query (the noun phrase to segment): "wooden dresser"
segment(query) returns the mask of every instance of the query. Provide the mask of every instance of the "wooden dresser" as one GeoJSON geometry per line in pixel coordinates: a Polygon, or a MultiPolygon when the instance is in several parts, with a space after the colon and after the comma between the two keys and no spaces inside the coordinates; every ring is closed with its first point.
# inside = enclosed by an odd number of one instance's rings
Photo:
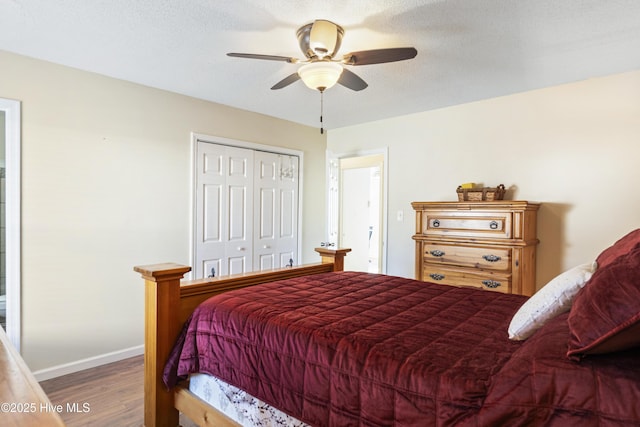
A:
{"type": "Polygon", "coordinates": [[[525,201],[492,201],[488,202],[413,202],[412,206],[416,213],[416,233],[413,237],[416,243],[416,278],[419,280],[458,286],[470,286],[499,292],[520,294],[530,296],[535,292],[536,252],[536,227],[538,204],[525,201]]]}

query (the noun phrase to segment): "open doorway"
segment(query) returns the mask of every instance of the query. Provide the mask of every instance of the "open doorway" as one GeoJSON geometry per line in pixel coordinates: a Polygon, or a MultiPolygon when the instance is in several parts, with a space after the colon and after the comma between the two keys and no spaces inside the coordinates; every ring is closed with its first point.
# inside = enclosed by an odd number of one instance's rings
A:
{"type": "Polygon", "coordinates": [[[385,153],[374,153],[376,154],[340,156],[329,161],[329,186],[329,194],[334,200],[329,200],[329,239],[340,247],[348,247],[353,250],[345,260],[345,270],[378,273],[386,273],[386,253],[385,248],[386,226],[386,208],[385,153]]]}
{"type": "Polygon", "coordinates": [[[9,339],[16,348],[20,351],[20,323],[21,265],[20,256],[21,252],[20,223],[21,208],[20,195],[20,179],[21,175],[20,166],[20,101],[0,98],[0,240],[0,312],[5,330],[9,339]]]}

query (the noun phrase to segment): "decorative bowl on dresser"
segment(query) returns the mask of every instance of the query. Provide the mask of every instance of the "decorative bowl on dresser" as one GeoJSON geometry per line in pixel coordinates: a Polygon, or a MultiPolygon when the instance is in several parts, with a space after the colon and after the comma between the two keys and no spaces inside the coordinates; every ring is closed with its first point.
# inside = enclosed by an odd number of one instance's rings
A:
{"type": "Polygon", "coordinates": [[[536,236],[537,212],[540,204],[523,201],[468,201],[464,202],[413,202],[412,206],[416,213],[416,233],[413,237],[416,243],[416,276],[418,280],[457,286],[471,286],[499,292],[520,294],[529,296],[535,293],[536,247],[539,241],[536,236]]]}

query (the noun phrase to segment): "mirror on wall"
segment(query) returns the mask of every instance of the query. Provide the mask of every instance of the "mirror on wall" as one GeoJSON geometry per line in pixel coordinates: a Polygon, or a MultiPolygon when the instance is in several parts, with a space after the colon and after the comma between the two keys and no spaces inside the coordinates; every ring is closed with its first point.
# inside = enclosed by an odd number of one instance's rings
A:
{"type": "Polygon", "coordinates": [[[21,186],[20,182],[21,172],[20,165],[21,142],[20,101],[0,98],[0,322],[5,330],[9,339],[18,350],[20,350],[20,326],[21,246],[20,222],[21,214],[21,186]]]}

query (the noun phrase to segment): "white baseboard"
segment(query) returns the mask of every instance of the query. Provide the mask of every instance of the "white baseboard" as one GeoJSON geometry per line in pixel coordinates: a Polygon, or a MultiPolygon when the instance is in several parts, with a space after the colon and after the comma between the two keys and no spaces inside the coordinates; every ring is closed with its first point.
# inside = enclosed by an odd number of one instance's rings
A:
{"type": "Polygon", "coordinates": [[[95,367],[118,361],[143,354],[144,354],[144,345],[133,347],[100,355],[48,368],[32,372],[38,382],[95,367]]]}

